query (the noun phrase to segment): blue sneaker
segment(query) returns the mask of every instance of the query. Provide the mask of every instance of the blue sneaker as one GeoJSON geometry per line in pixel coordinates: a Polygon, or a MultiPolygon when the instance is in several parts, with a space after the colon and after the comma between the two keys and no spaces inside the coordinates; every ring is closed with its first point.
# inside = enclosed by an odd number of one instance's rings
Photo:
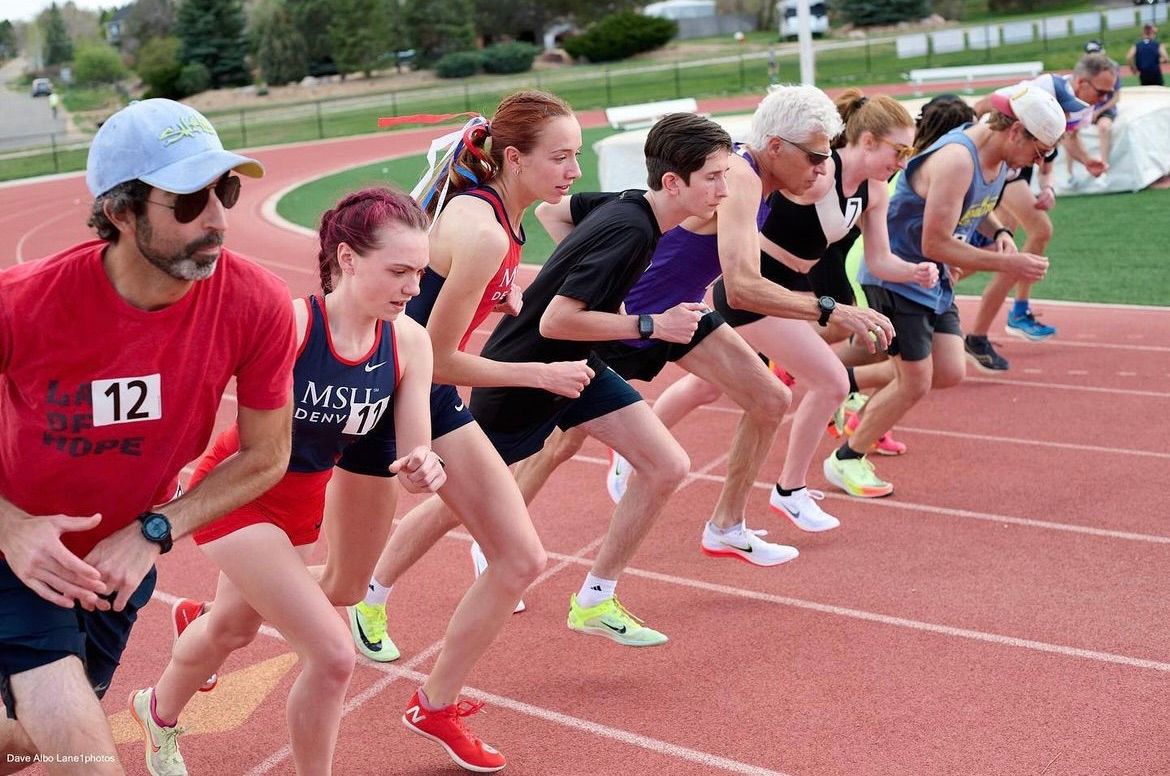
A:
{"type": "Polygon", "coordinates": [[[1056,334],[1056,329],[1037,320],[1030,309],[1021,315],[1016,315],[1009,312],[1005,330],[1007,334],[1031,341],[1037,342],[1049,339],[1056,334]]]}

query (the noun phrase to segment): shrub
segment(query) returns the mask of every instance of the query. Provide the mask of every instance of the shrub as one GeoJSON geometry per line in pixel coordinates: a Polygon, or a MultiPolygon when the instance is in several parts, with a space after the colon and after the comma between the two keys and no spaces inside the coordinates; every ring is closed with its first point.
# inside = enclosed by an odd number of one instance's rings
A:
{"type": "Polygon", "coordinates": [[[930,13],[930,6],[928,0],[839,0],[835,7],[847,20],[858,26],[893,24],[902,21],[917,21],[930,13]]]}
{"type": "Polygon", "coordinates": [[[613,61],[627,58],[635,54],[661,47],[678,33],[677,23],[671,20],[647,16],[631,12],[622,12],[604,18],[587,30],[584,34],[567,38],[564,43],[565,50],[573,57],[584,57],[593,62],[613,61]]]}
{"type": "Polygon", "coordinates": [[[178,60],[178,53],[181,45],[176,37],[152,38],[141,47],[138,53],[136,71],[148,88],[144,96],[148,98],[153,97],[179,98],[183,96],[176,85],[183,67],[178,60]]]}
{"type": "Polygon", "coordinates": [[[507,74],[525,72],[531,69],[535,57],[539,50],[535,45],[522,42],[511,42],[492,45],[483,51],[483,67],[486,72],[497,74],[507,74]]]}
{"type": "Polygon", "coordinates": [[[76,52],[74,64],[74,78],[83,85],[112,84],[126,77],[128,72],[117,51],[105,44],[85,45],[76,52]]]}
{"type": "Polygon", "coordinates": [[[446,54],[437,62],[435,67],[436,75],[441,78],[462,78],[471,76],[477,73],[482,63],[483,57],[478,51],[460,51],[446,54]]]}
{"type": "Polygon", "coordinates": [[[184,96],[191,95],[207,90],[211,85],[211,74],[206,66],[198,62],[193,62],[183,66],[176,83],[177,88],[184,96]]]}

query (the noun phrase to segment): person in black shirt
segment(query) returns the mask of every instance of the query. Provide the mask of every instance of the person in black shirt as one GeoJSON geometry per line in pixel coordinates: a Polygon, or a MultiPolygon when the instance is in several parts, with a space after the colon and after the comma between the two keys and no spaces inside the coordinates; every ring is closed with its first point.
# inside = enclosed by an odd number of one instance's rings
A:
{"type": "Polygon", "coordinates": [[[596,560],[579,593],[570,598],[569,628],[589,634],[603,635],[627,646],[651,646],[667,642],[667,637],[631,616],[615,598],[616,579],[689,469],[689,457],[634,389],[592,353],[594,343],[645,337],[680,343],[689,342],[706,307],[701,303],[682,303],[658,315],[626,315],[619,312],[627,292],[647,266],[661,234],[691,216],[710,217],[727,193],[726,179],[731,143],[728,134],[715,123],[692,114],[670,114],[653,126],[645,144],[650,191],[630,190],[596,209],[557,249],[524,294],[524,305],[518,315],[500,322],[483,349],[482,356],[504,362],[587,360],[595,376],[576,399],[535,389],[510,387],[472,389],[471,411],[507,463],[520,461],[539,451],[553,429],[579,426],[629,459],[639,471],[616,510],[596,560]]]}

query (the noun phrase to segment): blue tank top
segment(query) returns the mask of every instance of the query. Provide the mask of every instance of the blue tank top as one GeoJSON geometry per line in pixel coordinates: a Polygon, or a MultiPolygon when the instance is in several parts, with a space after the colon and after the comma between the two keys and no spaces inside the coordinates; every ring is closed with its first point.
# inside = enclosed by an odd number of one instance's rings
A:
{"type": "MultiPolygon", "coordinates": [[[[719,277],[722,271],[719,259],[717,234],[698,234],[678,226],[663,234],[651,259],[651,264],[627,294],[624,304],[628,314],[653,314],[660,313],[680,303],[702,301],[707,287],[719,277]]],[[[759,175],[759,167],[744,144],[736,144],[733,150],[759,175]]],[[[756,220],[758,230],[767,219],[770,209],[765,199],[761,201],[756,220]]],[[[628,340],[626,344],[641,347],[653,344],[653,340],[628,340]]]]}
{"type": "Polygon", "coordinates": [[[1134,61],[1137,67],[1140,72],[1151,72],[1160,70],[1159,49],[1159,43],[1157,39],[1144,39],[1144,38],[1135,43],[1135,52],[1134,61]]]}
{"type": "Polygon", "coordinates": [[[380,320],[371,351],[360,360],[351,362],[338,356],[332,346],[324,304],[314,295],[308,298],[310,316],[309,330],[294,365],[294,408],[292,430],[292,448],[288,470],[292,472],[318,472],[332,468],[343,449],[357,438],[368,433],[383,415],[393,415],[392,399],[400,374],[394,330],[390,322],[380,320]]]}
{"type": "MultiPolygon", "coordinates": [[[[910,180],[926,158],[945,145],[960,144],[968,150],[974,163],[974,170],[964,199],[962,212],[954,231],[954,237],[968,242],[984,218],[993,211],[1006,180],[1008,166],[1001,163],[997,176],[989,181],[983,178],[977,150],[974,143],[964,130],[972,125],[965,124],[950,131],[910,161],[905,172],[899,176],[890,203],[887,219],[891,252],[909,262],[916,263],[933,260],[921,252],[925,200],[913,190],[910,180]]],[[[953,304],[954,293],[944,264],[938,261],[940,281],[932,288],[923,288],[913,283],[896,283],[879,280],[862,262],[858,280],[864,285],[879,286],[940,313],[945,312],[953,304]]]]}

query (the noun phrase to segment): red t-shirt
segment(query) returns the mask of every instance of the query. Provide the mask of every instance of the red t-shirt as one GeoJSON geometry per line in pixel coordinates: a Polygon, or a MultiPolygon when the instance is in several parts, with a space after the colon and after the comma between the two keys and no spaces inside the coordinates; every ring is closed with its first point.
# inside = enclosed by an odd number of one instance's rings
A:
{"type": "Polygon", "coordinates": [[[103,515],[103,520],[93,531],[62,534],[64,545],[83,558],[100,540],[131,523],[142,512],[172,497],[180,469],[203,452],[211,436],[222,394],[234,375],[239,405],[260,411],[282,408],[290,398],[295,339],[289,289],[276,276],[239,255],[224,249],[213,277],[195,283],[183,298],[163,310],[149,312],[132,307],[118,294],[103,270],[104,242],[95,239],[46,258],[0,271],[0,495],[31,515],[103,515]]]}

